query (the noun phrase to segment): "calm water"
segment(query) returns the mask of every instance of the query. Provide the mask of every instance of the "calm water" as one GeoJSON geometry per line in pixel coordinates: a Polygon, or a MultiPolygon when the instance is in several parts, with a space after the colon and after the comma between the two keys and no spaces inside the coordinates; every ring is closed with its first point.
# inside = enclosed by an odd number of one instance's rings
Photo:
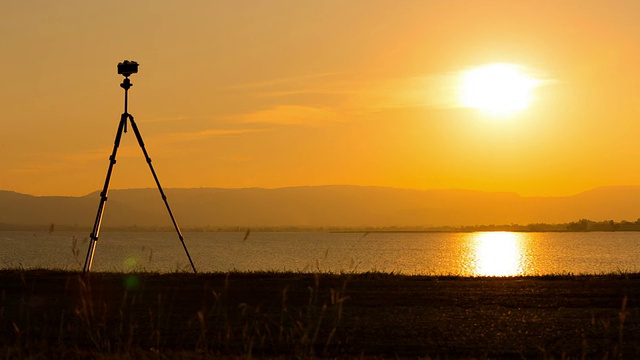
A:
{"type": "MultiPolygon", "coordinates": [[[[253,233],[243,242],[244,233],[185,233],[185,241],[195,264],[200,272],[253,271],[267,270],[316,272],[355,272],[378,271],[413,274],[489,275],[493,276],[574,273],[640,272],[640,232],[542,233],[484,232],[477,233],[253,233]]],[[[125,233],[103,232],[98,243],[93,267],[93,271],[191,271],[186,256],[176,233],[125,233]]],[[[88,245],[88,234],[77,232],[0,232],[0,268],[50,268],[82,270],[88,245]],[[74,255],[74,241],[77,251],[74,255]]]]}

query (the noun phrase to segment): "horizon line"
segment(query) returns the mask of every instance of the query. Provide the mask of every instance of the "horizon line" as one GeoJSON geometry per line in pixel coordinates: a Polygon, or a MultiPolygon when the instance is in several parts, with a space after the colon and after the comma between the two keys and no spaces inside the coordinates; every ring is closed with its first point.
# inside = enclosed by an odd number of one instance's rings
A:
{"type": "MultiPolygon", "coordinates": [[[[463,188],[433,188],[427,189],[399,187],[380,185],[335,184],[325,184],[323,185],[297,185],[273,187],[254,186],[238,187],[205,186],[193,187],[163,187],[164,190],[196,190],[200,189],[205,190],[209,189],[230,190],[247,190],[251,189],[264,190],[276,190],[302,188],[350,187],[357,188],[381,188],[397,190],[419,191],[424,192],[433,191],[468,192],[494,194],[511,194],[523,198],[564,198],[571,197],[600,189],[615,188],[640,188],[640,185],[602,185],[565,195],[523,195],[514,191],[497,191],[463,188]]],[[[79,198],[91,195],[102,191],[97,189],[83,195],[35,194],[27,193],[15,190],[5,189],[0,189],[0,192],[10,192],[18,194],[36,197],[66,197],[79,198]]],[[[157,190],[156,187],[148,186],[150,187],[128,188],[114,188],[108,190],[110,191],[147,190],[157,190]]]]}

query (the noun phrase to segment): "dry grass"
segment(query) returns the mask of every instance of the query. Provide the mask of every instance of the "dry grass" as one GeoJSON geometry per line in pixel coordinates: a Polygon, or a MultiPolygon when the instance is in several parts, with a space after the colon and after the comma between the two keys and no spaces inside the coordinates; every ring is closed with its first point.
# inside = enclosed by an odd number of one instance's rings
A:
{"type": "Polygon", "coordinates": [[[5,358],[192,358],[211,357],[236,358],[347,358],[361,357],[438,358],[603,358],[607,359],[640,358],[640,324],[639,319],[640,275],[574,276],[570,275],[514,278],[473,278],[406,276],[378,273],[356,274],[246,273],[212,274],[93,273],[84,278],[77,272],[34,270],[0,270],[0,357],[5,358]]]}

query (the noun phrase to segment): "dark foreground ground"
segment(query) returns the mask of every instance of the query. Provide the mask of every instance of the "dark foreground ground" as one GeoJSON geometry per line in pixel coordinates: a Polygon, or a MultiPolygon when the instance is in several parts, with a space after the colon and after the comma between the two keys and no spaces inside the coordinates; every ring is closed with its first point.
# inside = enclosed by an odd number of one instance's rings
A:
{"type": "Polygon", "coordinates": [[[527,359],[548,358],[640,358],[640,275],[570,276],[511,278],[470,278],[403,276],[382,274],[328,275],[268,273],[193,274],[127,274],[93,273],[85,278],[74,272],[0,270],[0,358],[207,358],[211,357],[328,358],[523,358],[527,359]]]}

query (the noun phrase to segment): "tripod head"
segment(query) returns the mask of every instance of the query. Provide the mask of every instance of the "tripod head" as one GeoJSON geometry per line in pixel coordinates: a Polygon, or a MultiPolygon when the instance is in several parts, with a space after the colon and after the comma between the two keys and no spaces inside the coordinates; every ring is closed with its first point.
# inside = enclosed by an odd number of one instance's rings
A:
{"type": "Polygon", "coordinates": [[[125,60],[117,65],[118,73],[124,76],[125,78],[122,84],[119,85],[124,89],[128,90],[132,85],[128,77],[133,74],[138,72],[138,68],[139,64],[135,61],[125,60]]]}

